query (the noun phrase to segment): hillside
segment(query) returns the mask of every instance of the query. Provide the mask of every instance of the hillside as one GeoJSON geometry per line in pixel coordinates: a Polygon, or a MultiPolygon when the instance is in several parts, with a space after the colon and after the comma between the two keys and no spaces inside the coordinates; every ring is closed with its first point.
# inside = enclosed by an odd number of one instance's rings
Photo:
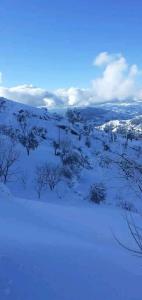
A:
{"type": "MultiPolygon", "coordinates": [[[[44,108],[35,108],[0,98],[0,223],[0,299],[21,300],[33,300],[46,299],[55,300],[102,299],[119,300],[140,300],[142,291],[141,284],[141,267],[140,260],[123,247],[119,245],[118,241],[130,249],[139,250],[128,227],[127,221],[132,219],[137,228],[141,228],[142,197],[141,190],[142,186],[141,155],[142,151],[141,136],[141,114],[123,119],[108,120],[104,122],[105,106],[102,111],[101,123],[95,110],[95,116],[87,117],[89,109],[72,109],[63,114],[53,113],[44,108]]],[[[111,119],[111,110],[109,114],[111,119]]]]}
{"type": "MultiPolygon", "coordinates": [[[[9,149],[13,151],[15,156],[15,161],[9,169],[6,180],[4,178],[3,174],[1,174],[1,180],[7,184],[14,195],[20,197],[22,196],[31,199],[38,199],[40,191],[40,197],[41,201],[61,201],[68,202],[68,199],[74,203],[86,204],[89,200],[89,195],[92,184],[99,185],[103,183],[106,195],[105,202],[117,206],[125,206],[123,202],[135,211],[141,209],[141,193],[138,185],[141,184],[140,169],[136,172],[131,165],[131,161],[135,164],[141,164],[141,139],[134,138],[136,133],[140,127],[140,121],[137,126],[130,127],[130,123],[134,123],[135,119],[123,121],[119,120],[111,121],[100,126],[96,124],[97,114],[93,119],[87,120],[79,110],[71,111],[66,115],[59,115],[48,111],[44,108],[34,108],[9,101],[5,99],[1,99],[0,121],[1,143],[1,153],[0,162],[7,159],[4,155],[9,149]],[[49,184],[43,187],[39,177],[46,164],[46,169],[51,168],[55,176],[56,185],[52,188],[49,184]],[[118,124],[122,122],[121,130],[113,130],[113,126],[119,128],[118,124]],[[128,169],[131,169],[131,174],[127,175],[128,169]],[[130,128],[134,136],[131,139],[130,128]],[[139,176],[139,183],[135,181],[139,176]],[[135,171],[136,175],[132,176],[135,171]],[[127,196],[129,193],[129,200],[127,196]]],[[[138,116],[136,119],[141,120],[138,116]]]]}

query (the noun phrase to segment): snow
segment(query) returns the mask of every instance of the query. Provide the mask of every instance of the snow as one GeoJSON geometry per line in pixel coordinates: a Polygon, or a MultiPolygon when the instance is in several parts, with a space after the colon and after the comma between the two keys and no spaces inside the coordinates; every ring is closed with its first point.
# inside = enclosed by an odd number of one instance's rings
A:
{"type": "MultiPolygon", "coordinates": [[[[134,179],[128,181],[118,164],[122,154],[126,154],[128,158],[141,165],[141,139],[128,141],[125,148],[126,138],[120,131],[122,125],[128,129],[133,129],[135,133],[141,131],[141,123],[142,107],[135,103],[118,103],[101,105],[95,108],[87,108],[82,110],[82,114],[86,119],[86,123],[70,124],[64,114],[61,118],[54,114],[43,109],[34,108],[4,99],[6,105],[0,112],[0,126],[10,126],[14,129],[19,128],[14,114],[22,109],[29,112],[29,126],[38,125],[47,129],[47,138],[28,156],[24,147],[18,141],[15,148],[20,152],[20,156],[11,172],[14,176],[10,178],[6,184],[0,183],[0,300],[8,299],[13,300],[88,300],[141,300],[142,288],[141,284],[142,278],[141,260],[127,251],[116,242],[114,235],[123,243],[131,248],[135,248],[136,246],[129,232],[126,220],[126,211],[120,206],[123,201],[131,204],[133,217],[136,223],[142,228],[142,220],[141,215],[142,209],[141,194],[134,179]],[[61,167],[62,163],[60,157],[54,154],[53,141],[59,141],[59,126],[64,124],[75,131],[82,132],[84,124],[92,125],[93,129],[89,137],[91,144],[90,148],[85,145],[86,138],[85,131],[80,139],[69,131],[60,130],[60,139],[70,141],[75,152],[81,150],[83,155],[88,157],[91,168],[82,168],[80,173],[72,181],[63,177],[53,191],[49,189],[42,191],[40,201],[36,192],[35,174],[37,166],[43,163],[52,163],[61,167]],[[102,183],[106,188],[106,198],[103,204],[95,205],[89,201],[90,186],[95,183],[102,183]],[[111,132],[104,131],[109,124],[117,134],[117,140],[111,141],[111,132]],[[109,151],[104,151],[104,144],[110,145],[109,151]]],[[[8,137],[2,133],[2,141],[7,141],[8,137]]]]}
{"type": "MultiPolygon", "coordinates": [[[[140,260],[119,246],[113,237],[112,231],[125,243],[132,246],[132,240],[128,233],[128,229],[121,210],[115,209],[110,207],[93,205],[81,206],[40,203],[36,201],[31,201],[15,198],[9,198],[6,191],[4,198],[0,202],[0,299],[21,300],[41,299],[64,300],[76,300],[80,299],[85,300],[104,299],[117,300],[140,300],[142,290],[141,283],[142,277],[140,260]]],[[[140,219],[136,214],[135,219],[140,219]]]]}

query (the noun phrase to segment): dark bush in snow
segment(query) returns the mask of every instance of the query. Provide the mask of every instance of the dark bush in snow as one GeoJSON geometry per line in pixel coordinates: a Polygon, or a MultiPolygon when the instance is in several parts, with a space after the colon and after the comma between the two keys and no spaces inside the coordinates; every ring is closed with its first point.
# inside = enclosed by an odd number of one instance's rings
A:
{"type": "Polygon", "coordinates": [[[34,135],[32,131],[30,132],[26,135],[21,135],[20,133],[19,137],[19,141],[26,149],[28,155],[30,154],[30,150],[35,150],[38,146],[39,145],[35,135],[34,135]]]}
{"type": "Polygon", "coordinates": [[[105,186],[101,183],[96,183],[92,185],[90,189],[89,198],[91,201],[97,204],[99,204],[105,200],[106,196],[106,191],[105,186]]]}
{"type": "Polygon", "coordinates": [[[86,136],[90,136],[93,132],[94,128],[94,124],[88,123],[89,124],[86,123],[83,127],[83,134],[86,136]]]}
{"type": "Polygon", "coordinates": [[[71,152],[67,153],[66,154],[61,156],[63,164],[63,165],[67,165],[70,166],[71,169],[74,169],[89,168],[87,169],[91,168],[90,165],[88,157],[83,155],[83,154],[76,150],[72,150],[71,152]]]}
{"type": "Polygon", "coordinates": [[[103,144],[104,151],[109,151],[110,149],[109,145],[107,145],[104,141],[103,144]]]}
{"type": "Polygon", "coordinates": [[[83,119],[79,110],[75,108],[73,109],[68,109],[66,113],[66,115],[70,123],[71,122],[72,124],[76,123],[81,122],[83,119]]]}
{"type": "Polygon", "coordinates": [[[64,177],[71,180],[71,178],[72,180],[75,174],[72,169],[68,166],[64,165],[62,168],[61,172],[63,177],[64,177]]]}

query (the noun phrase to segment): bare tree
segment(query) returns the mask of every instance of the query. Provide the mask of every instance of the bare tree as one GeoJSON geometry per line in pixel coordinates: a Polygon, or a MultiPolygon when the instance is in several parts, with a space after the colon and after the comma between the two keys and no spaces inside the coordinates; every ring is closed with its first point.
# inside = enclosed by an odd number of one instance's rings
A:
{"type": "Polygon", "coordinates": [[[127,180],[140,191],[140,196],[142,192],[142,165],[136,161],[131,159],[125,155],[124,154],[120,155],[116,154],[119,156],[119,160],[115,161],[116,165],[117,163],[118,165],[122,171],[126,179],[127,180]]]}
{"type": "Polygon", "coordinates": [[[120,246],[129,251],[141,257],[142,257],[142,228],[136,224],[131,214],[129,219],[127,215],[125,217],[129,231],[129,232],[131,236],[133,241],[134,241],[135,247],[133,247],[129,246],[124,243],[113,233],[114,238],[120,246]]]}
{"type": "Polygon", "coordinates": [[[50,190],[54,190],[55,186],[56,186],[60,179],[60,170],[59,166],[49,165],[51,164],[46,164],[45,169],[45,176],[46,182],[48,185],[50,189],[50,190]]]}
{"type": "Polygon", "coordinates": [[[12,168],[14,164],[15,164],[19,157],[19,151],[16,150],[15,144],[11,142],[7,142],[3,140],[1,140],[0,143],[0,178],[2,182],[6,183],[10,177],[14,176],[15,174],[15,170],[12,168]]]}
{"type": "Polygon", "coordinates": [[[55,187],[58,183],[60,180],[61,175],[61,171],[59,166],[57,166],[50,164],[46,163],[42,165],[38,167],[37,166],[36,172],[36,176],[35,181],[36,185],[36,189],[39,199],[41,196],[41,192],[48,187],[49,187],[51,191],[53,191],[55,187]]]}
{"type": "Polygon", "coordinates": [[[41,166],[36,168],[36,172],[35,185],[38,196],[39,200],[41,196],[41,193],[45,187],[46,185],[45,174],[45,170],[44,166],[41,166]]]}
{"type": "MultiPolygon", "coordinates": [[[[119,155],[120,159],[120,160],[116,162],[119,166],[123,172],[124,175],[127,181],[128,180],[132,184],[132,188],[134,186],[140,191],[139,196],[141,199],[142,193],[142,165],[135,161],[131,159],[131,160],[125,155],[121,154],[123,155],[119,155]]],[[[142,228],[136,224],[132,215],[133,214],[130,214],[128,219],[128,215],[125,216],[130,235],[131,235],[132,239],[134,242],[136,247],[134,248],[132,248],[119,240],[118,237],[117,237],[113,234],[116,241],[124,248],[137,255],[142,256],[142,228]]]]}

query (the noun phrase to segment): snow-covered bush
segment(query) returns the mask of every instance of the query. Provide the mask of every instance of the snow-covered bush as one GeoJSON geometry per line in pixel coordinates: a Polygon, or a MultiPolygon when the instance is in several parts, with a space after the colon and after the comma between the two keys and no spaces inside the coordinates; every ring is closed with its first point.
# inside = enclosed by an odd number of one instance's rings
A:
{"type": "Polygon", "coordinates": [[[30,150],[35,150],[38,146],[38,142],[35,136],[31,130],[27,135],[21,135],[20,133],[19,138],[19,140],[21,144],[25,147],[28,155],[30,154],[30,150]]]}
{"type": "Polygon", "coordinates": [[[18,135],[18,139],[21,144],[25,147],[28,155],[30,154],[30,150],[35,150],[41,142],[42,140],[46,139],[46,136],[47,132],[45,128],[41,127],[34,126],[30,126],[30,124],[28,121],[30,117],[30,115],[28,111],[21,110],[16,114],[16,118],[19,126],[18,135]]]}
{"type": "Polygon", "coordinates": [[[78,151],[76,150],[77,149],[73,150],[68,153],[65,153],[67,154],[61,156],[63,165],[66,165],[71,166],[69,167],[73,170],[79,169],[78,170],[82,168],[90,168],[90,165],[88,157],[83,155],[83,153],[78,151]]]}
{"type": "Polygon", "coordinates": [[[97,204],[99,204],[105,200],[106,196],[106,191],[105,186],[101,183],[95,183],[91,186],[89,194],[89,199],[93,202],[97,204]]]}
{"type": "Polygon", "coordinates": [[[79,153],[76,153],[78,152],[72,150],[71,152],[67,153],[62,155],[62,161],[64,165],[69,165],[73,168],[74,166],[78,167],[76,166],[80,167],[80,157],[79,153]]]}
{"type": "Polygon", "coordinates": [[[18,137],[20,142],[26,149],[28,155],[29,155],[31,150],[35,150],[44,138],[45,140],[46,138],[46,130],[44,128],[33,126],[35,127],[30,128],[24,132],[20,133],[18,137]]]}

